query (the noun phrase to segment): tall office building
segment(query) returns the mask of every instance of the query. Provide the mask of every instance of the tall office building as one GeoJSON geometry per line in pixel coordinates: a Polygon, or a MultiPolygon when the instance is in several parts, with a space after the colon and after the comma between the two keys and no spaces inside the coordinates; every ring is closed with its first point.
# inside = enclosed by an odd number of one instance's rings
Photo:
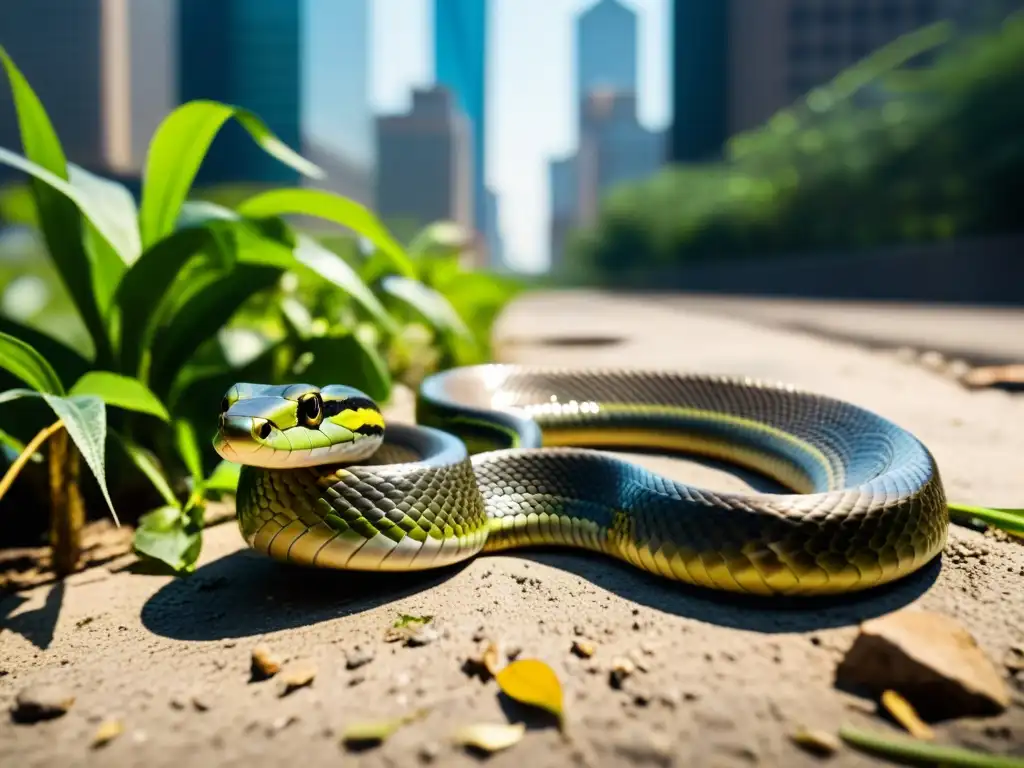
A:
{"type": "Polygon", "coordinates": [[[489,242],[501,236],[496,232],[489,232],[490,228],[497,226],[496,220],[488,215],[489,202],[486,181],[486,152],[487,100],[486,96],[489,0],[434,0],[434,49],[435,83],[445,88],[454,98],[459,109],[470,123],[472,135],[473,177],[473,220],[475,229],[489,242]]]}
{"type": "Polygon", "coordinates": [[[638,83],[637,69],[638,59],[638,28],[636,13],[617,0],[599,0],[580,15],[575,26],[576,81],[576,97],[578,102],[582,102],[592,90],[636,91],[638,83]]]}
{"type": "Polygon", "coordinates": [[[450,220],[471,231],[473,227],[472,135],[468,121],[458,108],[455,99],[445,88],[414,89],[411,109],[407,114],[377,117],[377,151],[378,157],[376,203],[377,212],[386,222],[404,230],[417,229],[439,220],[450,220]]]}
{"type": "Polygon", "coordinates": [[[670,156],[675,163],[715,158],[730,135],[757,127],[783,107],[897,37],[939,19],[959,13],[960,0],[754,0],[674,0],[673,87],[674,112],[670,156]]]}
{"type": "MultiPolygon", "coordinates": [[[[292,0],[179,0],[179,98],[182,102],[195,99],[211,99],[244,107],[258,115],[283,142],[297,150],[301,144],[301,112],[302,106],[301,53],[303,3],[292,0]]],[[[200,171],[199,183],[237,182],[294,183],[298,181],[298,173],[264,153],[238,126],[231,123],[222,129],[200,171]]]]}
{"type": "MultiPolygon", "coordinates": [[[[92,170],[114,176],[137,177],[144,164],[149,139],[174,102],[174,16],[172,6],[164,0],[3,0],[0,4],[0,41],[40,98],[56,130],[69,160],[92,170]]],[[[0,146],[20,150],[21,140],[9,87],[5,81],[0,89],[0,146]]]]}
{"type": "Polygon", "coordinates": [[[550,214],[549,222],[550,254],[549,271],[556,272],[560,271],[569,234],[573,229],[577,214],[578,183],[576,176],[577,155],[574,153],[566,157],[550,161],[548,170],[549,174],[550,214]]]}
{"type": "Polygon", "coordinates": [[[372,0],[303,0],[301,133],[303,154],[326,171],[326,179],[303,181],[308,184],[330,189],[366,204],[372,204],[375,157],[374,118],[370,102],[372,0]]]}

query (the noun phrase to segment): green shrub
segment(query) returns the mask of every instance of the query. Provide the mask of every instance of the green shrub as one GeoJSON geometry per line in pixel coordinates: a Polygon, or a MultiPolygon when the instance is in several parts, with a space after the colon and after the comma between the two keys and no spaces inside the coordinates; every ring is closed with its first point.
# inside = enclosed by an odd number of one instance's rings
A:
{"type": "Polygon", "coordinates": [[[323,173],[276,138],[257,116],[237,107],[202,100],[184,104],[166,116],[149,145],[139,206],[123,186],[68,163],[42,103],[2,48],[0,54],[14,97],[25,155],[0,148],[0,161],[28,174],[31,211],[20,214],[37,223],[49,255],[86,334],[89,348],[75,348],[25,323],[0,316],[0,441],[18,457],[0,485],[0,496],[47,438],[54,461],[31,466],[48,470],[55,566],[62,573],[76,568],[85,494],[77,481],[79,456],[90,471],[101,505],[152,510],[141,517],[135,536],[135,550],[180,572],[192,570],[200,549],[206,499],[234,490],[238,467],[219,461],[209,445],[219,398],[234,381],[346,383],[383,402],[390,397],[396,371],[413,386],[431,369],[486,360],[491,321],[518,286],[487,275],[466,272],[458,267],[459,246],[446,242],[437,228],[424,232],[408,249],[397,242],[369,210],[349,199],[316,189],[269,189],[244,197],[231,207],[188,198],[194,178],[215,135],[228,120],[235,119],[265,151],[311,178],[323,173]],[[360,237],[364,249],[347,233],[336,251],[290,225],[291,216],[316,216],[360,237]],[[429,362],[415,369],[408,361],[416,352],[429,362]]]}
{"type": "Polygon", "coordinates": [[[615,282],[689,262],[813,249],[837,249],[1019,230],[1024,171],[1024,102],[1014,97],[1024,84],[1024,15],[1017,13],[997,28],[965,34],[946,21],[922,28],[882,48],[751,131],[731,138],[722,162],[669,167],[645,181],[620,187],[608,197],[596,226],[575,236],[567,260],[577,277],[615,282]]]}

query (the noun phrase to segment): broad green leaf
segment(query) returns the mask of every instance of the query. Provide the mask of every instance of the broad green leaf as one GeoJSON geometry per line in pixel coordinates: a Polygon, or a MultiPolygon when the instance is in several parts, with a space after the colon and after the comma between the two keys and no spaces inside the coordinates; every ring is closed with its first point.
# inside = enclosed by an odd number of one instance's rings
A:
{"type": "Polygon", "coordinates": [[[504,750],[513,746],[523,739],[526,729],[526,724],[521,722],[512,724],[506,723],[479,723],[459,728],[453,735],[452,740],[458,745],[473,748],[489,754],[504,750]]]}
{"type": "Polygon", "coordinates": [[[473,240],[473,233],[455,222],[447,221],[437,221],[423,228],[410,243],[408,249],[410,256],[417,259],[438,253],[447,255],[458,252],[470,246],[473,240]]]}
{"type": "Polygon", "coordinates": [[[241,466],[232,462],[225,461],[221,461],[203,484],[204,491],[211,491],[223,493],[233,493],[237,490],[237,486],[241,470],[241,466]]]}
{"type": "Polygon", "coordinates": [[[91,367],[91,362],[75,350],[47,334],[6,317],[0,317],[0,334],[13,336],[35,349],[45,360],[51,364],[61,382],[66,385],[77,380],[91,367]]]}
{"type": "Polygon", "coordinates": [[[67,181],[68,173],[65,155],[44,107],[23,75],[4,49],[0,46],[0,61],[6,70],[16,111],[25,158],[0,147],[0,161],[29,174],[36,212],[49,253],[93,340],[99,361],[104,364],[111,357],[110,346],[103,317],[94,295],[93,263],[83,241],[82,215],[86,216],[99,231],[105,235],[101,216],[93,215],[84,195],[67,181]]]}
{"type": "Polygon", "coordinates": [[[460,338],[472,340],[472,333],[448,300],[439,292],[413,279],[392,275],[384,278],[380,283],[383,291],[411,308],[436,330],[460,338]]]}
{"type": "Polygon", "coordinates": [[[167,395],[173,386],[174,379],[197,348],[216,333],[251,295],[275,285],[281,270],[275,267],[240,264],[233,270],[212,282],[190,298],[154,336],[152,354],[152,368],[146,378],[152,389],[160,395],[167,395]]]}
{"type": "Polygon", "coordinates": [[[347,228],[369,240],[390,258],[392,265],[400,274],[410,277],[415,274],[415,268],[402,247],[391,235],[387,229],[369,209],[348,198],[323,190],[297,188],[273,190],[256,195],[246,200],[237,207],[238,212],[245,216],[260,218],[270,216],[303,215],[321,218],[347,228]]]}
{"type": "Polygon", "coordinates": [[[843,725],[838,734],[845,742],[865,752],[901,761],[922,764],[947,766],[951,768],[1024,768],[1024,759],[1007,755],[997,755],[924,741],[907,736],[893,736],[885,735],[843,725]]]}
{"type": "Polygon", "coordinates": [[[312,359],[302,370],[296,372],[296,376],[319,385],[342,384],[360,389],[373,399],[382,402],[387,400],[391,390],[390,376],[386,363],[374,349],[362,343],[355,334],[346,333],[342,335],[315,337],[310,338],[301,343],[302,355],[312,359]]]}
{"type": "Polygon", "coordinates": [[[499,671],[495,678],[500,689],[508,696],[522,703],[544,709],[557,717],[561,723],[563,719],[563,694],[560,682],[553,670],[545,663],[536,659],[522,659],[511,663],[499,671]]]}
{"type": "Polygon", "coordinates": [[[90,371],[77,381],[70,391],[70,395],[96,395],[108,405],[155,416],[169,423],[170,417],[165,407],[149,388],[136,379],[105,371],[90,371]]]}
{"type": "Polygon", "coordinates": [[[323,279],[344,291],[357,300],[388,333],[397,333],[397,324],[374,294],[347,262],[338,255],[307,236],[300,236],[294,251],[296,260],[314,272],[323,279]]]}
{"type": "Polygon", "coordinates": [[[103,401],[96,396],[86,396],[62,397],[42,392],[20,389],[13,389],[0,394],[0,403],[23,397],[41,397],[63,422],[65,429],[95,478],[116,523],[120,524],[107,487],[105,471],[106,413],[103,401]]]}
{"type": "Polygon", "coordinates": [[[138,213],[134,198],[128,189],[118,182],[98,176],[72,163],[67,163],[68,182],[89,201],[91,211],[104,220],[103,231],[122,267],[132,264],[141,253],[141,244],[138,226],[138,213]]]}
{"type": "Polygon", "coordinates": [[[144,347],[153,331],[152,322],[157,310],[173,283],[175,278],[190,260],[211,244],[211,232],[205,228],[195,227],[174,232],[147,249],[123,277],[117,291],[115,301],[120,311],[120,350],[121,370],[126,373],[138,373],[142,361],[144,347]]]}
{"type": "Polygon", "coordinates": [[[56,395],[64,395],[64,389],[59,378],[46,359],[27,343],[13,336],[0,332],[0,366],[38,392],[56,395]]]}
{"type": "Polygon", "coordinates": [[[186,512],[175,506],[165,506],[152,511],[141,517],[133,539],[134,549],[140,554],[165,564],[178,573],[192,572],[201,550],[203,521],[202,508],[198,507],[186,512]]]}
{"type": "Polygon", "coordinates": [[[115,432],[111,432],[130,459],[140,471],[144,474],[166,503],[173,508],[180,509],[180,504],[164,475],[149,452],[133,441],[115,432]]]}
{"type": "Polygon", "coordinates": [[[166,117],[156,131],[149,146],[145,170],[140,215],[142,245],[147,248],[171,232],[201,164],[215,136],[229,119],[234,118],[268,154],[309,177],[323,178],[323,171],[299,155],[279,140],[255,114],[241,108],[211,101],[197,100],[181,105],[166,117]]]}

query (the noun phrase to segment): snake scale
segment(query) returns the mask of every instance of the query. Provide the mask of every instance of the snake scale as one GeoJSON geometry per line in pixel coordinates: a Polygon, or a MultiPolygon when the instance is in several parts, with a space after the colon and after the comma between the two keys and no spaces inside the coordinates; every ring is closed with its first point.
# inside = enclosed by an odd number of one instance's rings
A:
{"type": "Polygon", "coordinates": [[[223,459],[242,464],[236,499],[239,530],[250,547],[280,561],[336,569],[407,571],[445,566],[487,552],[527,546],[558,545],[605,553],[662,577],[714,589],[765,595],[803,595],[851,592],[892,581],[918,570],[944,548],[950,518],[934,457],[915,436],[878,415],[851,404],[784,385],[735,377],[622,370],[555,370],[496,364],[455,368],[428,377],[417,392],[416,425],[386,424],[376,403],[359,390],[344,386],[235,384],[224,397],[214,446],[223,459]],[[678,482],[595,448],[644,448],[703,455],[753,469],[782,483],[788,493],[718,493],[678,482]]]}

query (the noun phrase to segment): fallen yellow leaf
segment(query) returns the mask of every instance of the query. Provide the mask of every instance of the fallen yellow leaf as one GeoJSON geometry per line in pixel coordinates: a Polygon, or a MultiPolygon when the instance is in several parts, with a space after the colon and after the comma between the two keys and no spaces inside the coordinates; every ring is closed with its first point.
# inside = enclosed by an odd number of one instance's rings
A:
{"type": "Polygon", "coordinates": [[[898,722],[915,738],[923,740],[933,740],[935,736],[934,731],[925,723],[921,719],[912,705],[900,694],[892,690],[886,690],[882,695],[881,702],[894,718],[898,722]]]}
{"type": "Polygon", "coordinates": [[[499,671],[499,652],[498,647],[494,642],[490,642],[482,656],[482,662],[483,666],[492,677],[496,677],[499,671]]]}
{"type": "Polygon", "coordinates": [[[427,711],[425,708],[399,718],[374,721],[364,721],[352,723],[345,727],[342,733],[341,740],[347,747],[367,747],[382,743],[400,728],[426,715],[427,711]]]}
{"type": "Polygon", "coordinates": [[[93,737],[92,746],[96,748],[104,746],[116,738],[123,732],[124,728],[123,723],[117,719],[109,719],[101,723],[97,729],[93,737]]]}
{"type": "Polygon", "coordinates": [[[453,741],[460,746],[472,747],[488,753],[492,753],[506,749],[514,745],[520,741],[525,733],[525,724],[521,723],[511,724],[481,723],[460,728],[453,736],[453,741]]]}
{"type": "Polygon", "coordinates": [[[522,659],[511,663],[498,672],[495,678],[500,688],[505,694],[522,703],[544,709],[557,717],[561,726],[563,718],[563,694],[560,682],[553,670],[545,663],[536,659],[522,659]]]}

